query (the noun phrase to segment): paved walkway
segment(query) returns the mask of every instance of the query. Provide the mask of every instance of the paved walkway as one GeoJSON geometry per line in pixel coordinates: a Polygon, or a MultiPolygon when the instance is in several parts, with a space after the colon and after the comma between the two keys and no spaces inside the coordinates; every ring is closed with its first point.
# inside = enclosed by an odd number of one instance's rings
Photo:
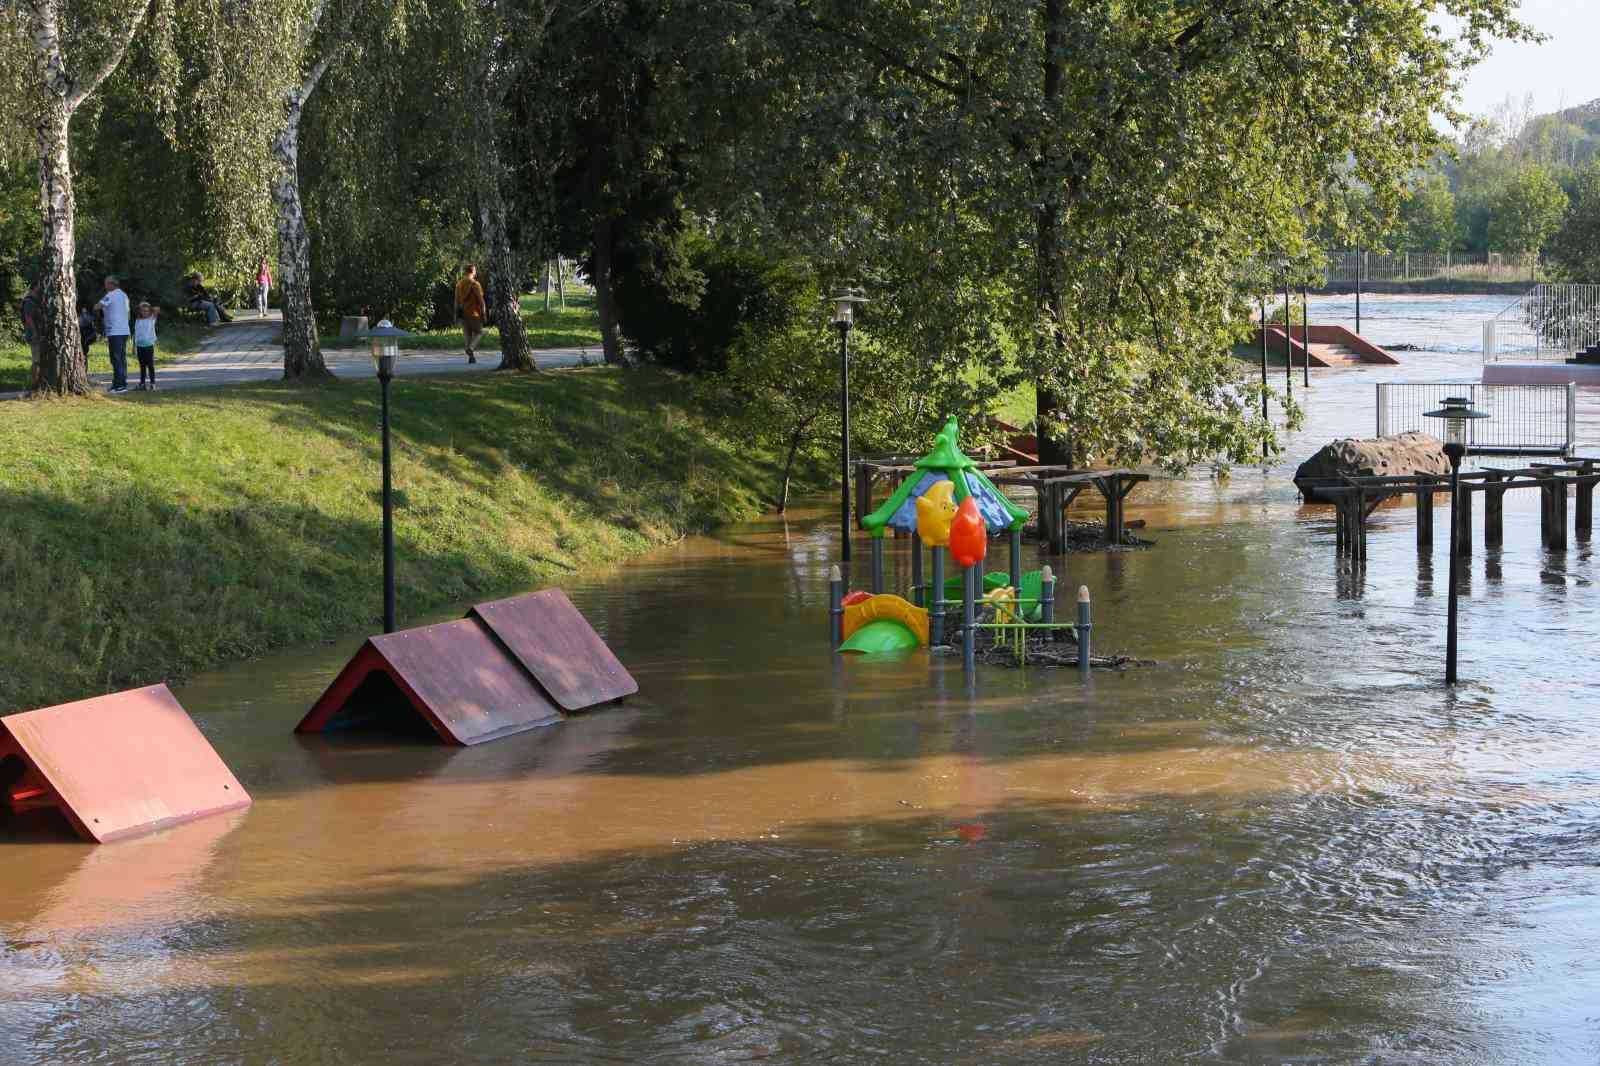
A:
{"type": "MultiPolygon", "coordinates": [[[[157,381],[161,390],[207,387],[232,384],[281,380],[283,369],[280,313],[273,309],[266,318],[256,318],[252,312],[242,312],[232,321],[212,328],[201,341],[197,351],[157,362],[157,381]]],[[[463,351],[402,349],[395,373],[402,377],[495,370],[501,360],[499,351],[481,352],[477,364],[467,364],[463,351]]],[[[377,375],[365,341],[355,349],[323,349],[328,368],[339,378],[371,378],[377,375]]],[[[535,363],[541,369],[559,369],[598,364],[604,360],[598,347],[536,350],[535,363]]],[[[138,366],[130,344],[129,357],[130,396],[137,392],[138,366]]],[[[112,377],[108,370],[91,373],[91,381],[102,390],[109,387],[112,377]]],[[[95,345],[94,362],[97,367],[108,364],[104,340],[95,345]]],[[[19,394],[0,394],[0,399],[16,398],[19,394]]]]}

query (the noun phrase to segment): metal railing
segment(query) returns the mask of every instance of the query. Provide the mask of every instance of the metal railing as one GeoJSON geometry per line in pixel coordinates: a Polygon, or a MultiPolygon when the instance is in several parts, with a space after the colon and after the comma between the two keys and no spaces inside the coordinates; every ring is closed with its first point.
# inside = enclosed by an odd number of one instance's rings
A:
{"type": "Polygon", "coordinates": [[[1576,385],[1541,385],[1446,382],[1438,383],[1381,383],[1377,385],[1377,435],[1381,436],[1416,430],[1438,436],[1442,432],[1440,420],[1425,418],[1425,412],[1439,408],[1446,396],[1464,396],[1491,417],[1469,421],[1468,453],[1478,455],[1570,456],[1576,450],[1576,385]]]}
{"type": "Polygon", "coordinates": [[[1348,284],[1360,281],[1384,282],[1455,281],[1490,281],[1501,282],[1532,281],[1529,263],[1525,257],[1495,253],[1439,253],[1403,250],[1387,253],[1347,249],[1327,252],[1327,282],[1348,284]]]}
{"type": "Polygon", "coordinates": [[[1483,350],[1485,362],[1508,361],[1566,361],[1583,350],[1600,344],[1600,285],[1580,284],[1540,284],[1483,325],[1483,350]]]}

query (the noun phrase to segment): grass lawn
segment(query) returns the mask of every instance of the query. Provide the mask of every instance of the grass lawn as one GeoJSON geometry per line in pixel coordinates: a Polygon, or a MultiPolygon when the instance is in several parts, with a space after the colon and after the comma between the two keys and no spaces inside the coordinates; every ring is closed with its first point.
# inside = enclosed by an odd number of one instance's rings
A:
{"type": "MultiPolygon", "coordinates": [[[[560,308],[553,295],[551,311],[543,311],[543,296],[523,295],[520,303],[531,346],[536,349],[551,348],[590,347],[599,350],[601,343],[598,315],[592,292],[568,291],[565,309],[560,308]]],[[[461,350],[464,346],[462,333],[459,327],[419,332],[400,341],[402,349],[430,349],[461,350]]],[[[479,347],[480,351],[499,351],[501,346],[498,331],[491,327],[483,333],[479,347]]],[[[340,342],[336,334],[322,337],[325,346],[337,346],[340,342]]]]}
{"type": "MultiPolygon", "coordinates": [[[[367,381],[309,387],[271,384],[0,406],[0,713],[173,677],[273,649],[380,627],[381,595],[378,397],[367,381]]],[[[661,372],[604,368],[555,374],[402,378],[395,383],[398,592],[402,621],[545,583],[582,569],[609,565],[673,539],[756,511],[776,480],[771,456],[753,452],[736,427],[715,428],[694,410],[685,384],[661,372]]]]}
{"type": "MultiPolygon", "coordinates": [[[[195,321],[162,318],[158,325],[158,363],[169,357],[190,353],[197,349],[201,339],[211,328],[195,321]]],[[[28,389],[31,373],[31,354],[29,346],[19,338],[0,340],[0,394],[28,389]]],[[[109,349],[105,340],[101,337],[90,347],[89,368],[91,372],[110,372],[109,349]]],[[[137,361],[130,341],[128,355],[131,373],[137,375],[137,361]]]]}

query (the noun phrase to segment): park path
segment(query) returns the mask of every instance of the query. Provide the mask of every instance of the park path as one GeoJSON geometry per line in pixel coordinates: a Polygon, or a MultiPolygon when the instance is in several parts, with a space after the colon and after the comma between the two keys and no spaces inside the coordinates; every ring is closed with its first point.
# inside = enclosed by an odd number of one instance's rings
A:
{"type": "MultiPolygon", "coordinates": [[[[281,316],[275,309],[262,319],[243,311],[233,321],[215,326],[202,339],[196,351],[158,361],[157,382],[161,391],[280,380],[282,376],[281,316]]],[[[499,351],[480,352],[478,364],[467,364],[462,350],[403,349],[396,371],[401,377],[493,371],[501,361],[499,351]]],[[[376,377],[376,370],[364,342],[351,349],[324,349],[324,358],[335,375],[347,379],[376,377]]],[[[569,368],[600,363],[603,357],[598,348],[537,349],[534,360],[541,370],[569,368]]],[[[93,347],[92,366],[96,368],[90,379],[100,391],[109,387],[111,380],[105,343],[102,339],[93,347]]],[[[137,394],[138,365],[130,344],[129,363],[130,396],[137,394]]],[[[21,393],[0,394],[0,399],[16,399],[21,393]]]]}
{"type": "MultiPolygon", "coordinates": [[[[197,351],[179,356],[158,365],[157,383],[164,390],[277,380],[282,378],[281,316],[277,310],[271,310],[264,319],[247,312],[240,312],[233,321],[214,327],[202,340],[197,351]]],[[[404,349],[395,372],[403,377],[493,370],[500,362],[499,351],[481,353],[477,364],[468,364],[461,350],[404,349]]],[[[364,342],[353,348],[326,348],[323,353],[330,370],[340,378],[373,378],[377,373],[364,342]]],[[[598,349],[566,348],[536,351],[535,360],[540,369],[558,369],[600,362],[598,349]]],[[[110,386],[110,372],[93,374],[94,381],[103,387],[110,386]]],[[[130,380],[137,382],[136,364],[130,367],[130,380]]],[[[103,347],[96,350],[103,357],[103,347]]]]}

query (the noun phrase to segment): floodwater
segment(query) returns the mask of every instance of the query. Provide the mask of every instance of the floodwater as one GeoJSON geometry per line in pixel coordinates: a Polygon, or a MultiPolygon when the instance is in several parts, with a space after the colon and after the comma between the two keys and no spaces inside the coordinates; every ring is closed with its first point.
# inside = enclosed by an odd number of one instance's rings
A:
{"type": "Polygon", "coordinates": [[[1336,560],[1330,512],[1299,507],[1287,477],[1294,463],[1335,432],[1369,433],[1373,381],[1449,377],[1476,369],[1468,355],[1407,354],[1403,368],[1313,372],[1308,423],[1281,464],[1142,487],[1127,510],[1158,544],[1148,551],[1075,555],[1054,564],[1093,592],[1098,647],[1159,660],[1124,673],[981,669],[970,693],[956,661],[920,654],[898,661],[839,660],[827,653],[825,599],[834,525],[825,509],[730,529],[564,585],[642,684],[638,699],[474,749],[290,735],[356,639],[196,677],[177,694],[256,800],[250,810],[99,848],[14,830],[0,845],[0,1063],[646,1063],[797,1062],[984,1063],[1593,1063],[1600,1054],[1600,704],[1597,562],[1587,541],[1555,554],[1540,549],[1536,500],[1507,496],[1505,549],[1473,556],[1463,588],[1460,687],[1442,687],[1445,539],[1419,560],[1408,507],[1379,511],[1363,571],[1336,560]]]}

